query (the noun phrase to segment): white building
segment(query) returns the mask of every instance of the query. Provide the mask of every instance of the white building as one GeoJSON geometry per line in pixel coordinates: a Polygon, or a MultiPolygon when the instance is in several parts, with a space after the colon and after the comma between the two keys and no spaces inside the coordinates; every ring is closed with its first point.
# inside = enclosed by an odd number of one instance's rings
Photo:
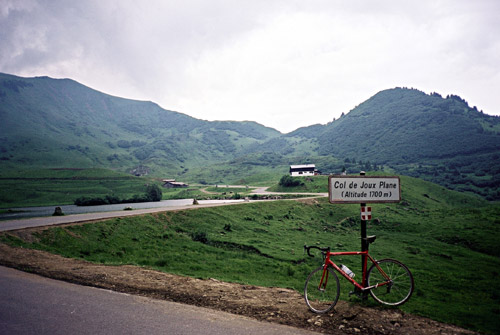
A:
{"type": "Polygon", "coordinates": [[[306,164],[304,165],[291,165],[290,168],[289,173],[290,171],[290,176],[294,177],[299,176],[313,176],[317,174],[317,169],[316,169],[314,164],[306,164]]]}

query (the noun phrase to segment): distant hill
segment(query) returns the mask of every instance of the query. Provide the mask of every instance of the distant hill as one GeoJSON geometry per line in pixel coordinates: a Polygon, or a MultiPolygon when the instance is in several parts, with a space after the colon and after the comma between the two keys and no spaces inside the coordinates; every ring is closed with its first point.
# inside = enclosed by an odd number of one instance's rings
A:
{"type": "Polygon", "coordinates": [[[345,169],[349,173],[357,173],[361,170],[375,170],[388,169],[400,173],[432,181],[453,189],[476,193],[491,200],[500,198],[500,117],[486,115],[475,107],[470,107],[467,102],[458,96],[452,95],[444,98],[436,93],[428,95],[416,89],[397,88],[381,91],[338,119],[325,125],[318,124],[301,128],[262,143],[255,143],[248,149],[255,153],[260,152],[272,153],[275,160],[279,157],[285,162],[315,163],[323,173],[339,173],[345,169]]]}
{"type": "Polygon", "coordinates": [[[0,159],[3,167],[102,167],[141,171],[138,167],[145,167],[158,174],[176,174],[192,167],[201,166],[231,159],[251,145],[282,135],[277,131],[253,122],[203,121],[177,112],[166,110],[151,102],[137,101],[115,97],[93,90],[69,79],[56,80],[47,77],[23,78],[0,73],[0,159]]]}
{"type": "Polygon", "coordinates": [[[153,102],[137,101],[115,97],[96,91],[69,79],[52,79],[47,77],[25,78],[0,73],[0,169],[99,167],[132,173],[177,178],[192,182],[225,183],[254,183],[276,179],[287,171],[290,164],[314,163],[323,173],[340,173],[343,169],[350,173],[357,173],[361,170],[386,170],[426,179],[457,190],[474,192],[488,199],[500,199],[500,118],[486,115],[457,96],[443,97],[436,93],[429,95],[414,89],[398,88],[381,91],[338,119],[325,125],[303,127],[286,134],[254,122],[218,121],[204,121],[173,111],[165,110],[153,102]]]}
{"type": "Polygon", "coordinates": [[[285,136],[300,136],[314,141],[318,146],[317,153],[321,156],[333,155],[345,158],[346,162],[361,162],[369,169],[375,166],[389,166],[401,173],[430,180],[452,188],[478,193],[496,199],[500,199],[500,118],[487,115],[468,105],[466,101],[457,96],[452,95],[445,98],[436,93],[429,95],[414,89],[395,88],[378,93],[339,119],[324,126],[317,125],[297,130],[285,136]]]}
{"type": "Polygon", "coordinates": [[[486,115],[471,107],[457,95],[444,99],[438,94],[428,95],[417,90],[397,88],[383,91],[364,102],[342,118],[324,127],[324,131],[316,137],[321,145],[319,154],[334,154],[359,159],[376,161],[380,163],[394,165],[433,159],[440,159],[482,153],[487,153],[500,150],[500,118],[486,115]]]}

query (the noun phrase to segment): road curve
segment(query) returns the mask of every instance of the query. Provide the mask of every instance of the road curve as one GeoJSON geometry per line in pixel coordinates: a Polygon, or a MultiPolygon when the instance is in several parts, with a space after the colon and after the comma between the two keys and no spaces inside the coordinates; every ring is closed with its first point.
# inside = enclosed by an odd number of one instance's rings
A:
{"type": "MultiPolygon", "coordinates": [[[[61,216],[36,217],[32,218],[9,220],[4,220],[0,221],[0,232],[44,226],[77,223],[111,218],[133,216],[159,212],[181,210],[194,209],[208,207],[242,204],[256,202],[251,200],[245,200],[247,201],[220,203],[200,203],[196,205],[171,206],[142,209],[137,209],[129,211],[121,211],[100,212],[77,214],[61,216]]],[[[267,195],[272,194],[278,195],[283,194],[304,195],[308,195],[312,197],[326,197],[329,193],[279,193],[267,191],[268,186],[254,189],[253,194],[267,195]]]]}
{"type": "Polygon", "coordinates": [[[0,221],[0,231],[6,231],[52,225],[58,225],[63,224],[84,222],[105,219],[120,217],[133,216],[159,212],[181,210],[194,209],[198,208],[220,206],[240,204],[248,203],[250,202],[229,202],[227,203],[205,204],[178,206],[173,206],[143,209],[139,209],[128,211],[122,211],[102,212],[78,214],[61,216],[38,217],[32,218],[0,221]]]}

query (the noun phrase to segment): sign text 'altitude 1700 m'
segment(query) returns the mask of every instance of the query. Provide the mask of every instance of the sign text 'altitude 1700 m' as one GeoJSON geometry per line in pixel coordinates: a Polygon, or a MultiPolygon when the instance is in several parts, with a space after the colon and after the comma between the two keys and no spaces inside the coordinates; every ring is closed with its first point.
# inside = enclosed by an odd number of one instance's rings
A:
{"type": "Polygon", "coordinates": [[[400,179],[396,176],[392,177],[366,176],[349,176],[339,175],[339,176],[329,176],[329,199],[330,203],[384,203],[399,202],[401,198],[400,183],[400,179]]]}

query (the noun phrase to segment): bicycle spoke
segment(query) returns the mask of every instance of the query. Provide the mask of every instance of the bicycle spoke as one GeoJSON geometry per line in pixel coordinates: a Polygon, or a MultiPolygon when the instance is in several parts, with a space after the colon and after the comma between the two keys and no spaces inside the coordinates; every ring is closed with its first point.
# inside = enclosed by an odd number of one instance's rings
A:
{"type": "Polygon", "coordinates": [[[325,313],[331,310],[337,302],[340,292],[340,287],[338,278],[330,267],[323,275],[323,267],[319,267],[310,274],[306,281],[304,291],[304,298],[310,310],[316,313],[325,313]]]}
{"type": "MultiPolygon", "coordinates": [[[[370,293],[374,299],[383,304],[392,305],[396,306],[404,303],[409,299],[413,291],[413,278],[410,272],[406,266],[398,261],[390,259],[387,259],[377,262],[380,267],[390,279],[390,284],[375,287],[370,290],[370,293]]],[[[374,264],[368,272],[367,277],[369,286],[380,284],[387,282],[386,278],[374,264]]]]}

